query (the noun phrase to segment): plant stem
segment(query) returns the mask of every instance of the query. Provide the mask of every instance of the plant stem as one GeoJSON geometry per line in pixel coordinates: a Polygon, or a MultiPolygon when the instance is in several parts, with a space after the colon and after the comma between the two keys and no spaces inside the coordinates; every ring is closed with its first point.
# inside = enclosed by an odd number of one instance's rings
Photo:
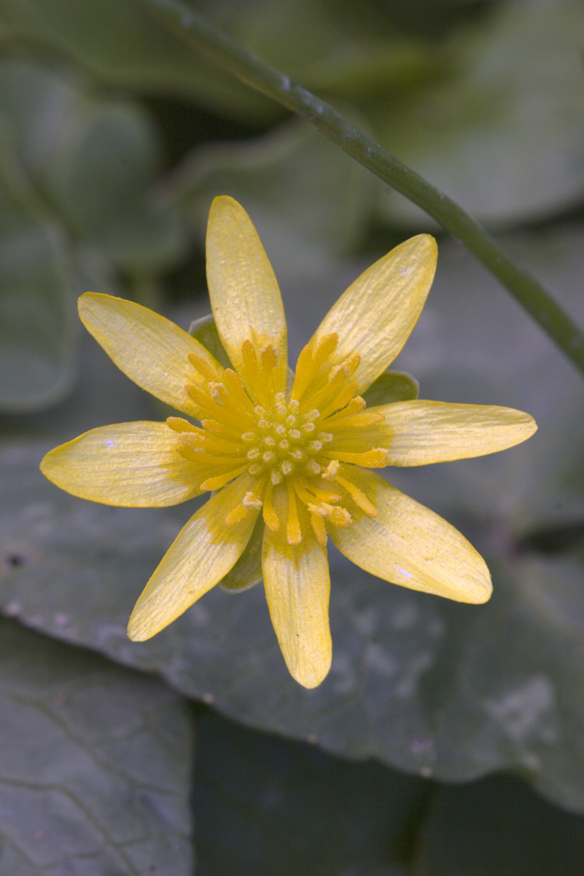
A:
{"type": "Polygon", "coordinates": [[[151,11],[164,26],[181,40],[204,54],[243,82],[266,95],[307,120],[356,160],[394,189],[420,207],[467,247],[506,288],[580,370],[584,373],[584,335],[539,281],[509,258],[491,235],[450,198],[435,188],[342,116],[331,106],[283,74],[265,64],[201,17],[191,8],[178,0],[139,0],[141,5],[151,11]]]}

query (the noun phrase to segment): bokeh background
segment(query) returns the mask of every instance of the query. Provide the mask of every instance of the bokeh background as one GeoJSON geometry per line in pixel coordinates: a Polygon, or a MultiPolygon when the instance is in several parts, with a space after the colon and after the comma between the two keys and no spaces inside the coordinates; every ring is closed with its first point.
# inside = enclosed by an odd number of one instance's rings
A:
{"type": "MultiPolygon", "coordinates": [[[[487,272],[437,225],[313,130],[200,57],[165,30],[140,0],[0,0],[0,873],[9,876],[230,876],[560,876],[584,873],[584,386],[581,375],[487,272]],[[416,375],[423,398],[514,406],[535,415],[540,430],[529,442],[501,455],[390,473],[392,482],[454,523],[486,557],[496,590],[487,606],[464,606],[388,585],[349,565],[331,551],[333,666],[321,688],[306,692],[289,677],[275,641],[261,585],[238,596],[216,589],[153,641],[132,645],[125,636],[126,618],[152,570],[195,505],[152,511],[107,508],[70,497],[43,480],[37,467],[46,450],[99,424],[162,417],[166,412],[117,371],[77,321],[76,298],[88,289],[134,299],[167,315],[184,327],[207,312],[203,241],[209,203],[216,194],[231,194],[248,210],[273,262],[287,308],[293,353],[297,353],[334,300],[369,263],[414,232],[436,233],[440,252],[437,278],[426,309],[396,365],[416,375]]],[[[319,94],[484,223],[582,325],[584,321],[584,5],[578,0],[206,0],[184,0],[255,54],[319,94]]]]}

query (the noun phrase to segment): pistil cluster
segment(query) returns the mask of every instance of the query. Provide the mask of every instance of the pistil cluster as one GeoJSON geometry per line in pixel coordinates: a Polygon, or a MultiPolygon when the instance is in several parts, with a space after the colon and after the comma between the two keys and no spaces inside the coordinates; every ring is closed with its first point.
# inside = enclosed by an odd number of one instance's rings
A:
{"type": "Polygon", "coordinates": [[[225,523],[234,525],[253,509],[261,510],[266,525],[275,531],[283,530],[290,545],[300,544],[309,526],[324,547],[327,540],[326,525],[348,526],[356,509],[370,516],[376,516],[376,507],[352,479],[353,465],[374,469],[386,465],[388,451],[376,445],[382,437],[377,425],[384,419],[380,413],[365,411],[365,401],[356,394],[357,383],[352,379],[360,359],[356,353],[336,365],[330,361],[339,341],[334,332],[303,348],[289,397],[275,389],[276,348],[272,343],[259,347],[250,340],[243,342],[241,375],[229,368],[218,372],[202,357],[190,354],[195,380],[184,388],[195,406],[201,428],[177,416],[168,418],[167,425],[178,433],[176,450],[193,464],[193,477],[198,479],[201,491],[219,489],[246,472],[252,484],[240,503],[227,514],[225,523]]]}

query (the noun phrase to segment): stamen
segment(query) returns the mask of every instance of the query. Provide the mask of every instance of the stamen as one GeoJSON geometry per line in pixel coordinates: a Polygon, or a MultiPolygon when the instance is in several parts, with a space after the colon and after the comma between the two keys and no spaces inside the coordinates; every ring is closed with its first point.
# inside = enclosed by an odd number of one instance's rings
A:
{"type": "Polygon", "coordinates": [[[260,355],[261,367],[265,376],[268,377],[276,365],[277,361],[277,351],[274,344],[268,343],[261,348],[260,355]]]}
{"type": "Polygon", "coordinates": [[[219,404],[223,404],[222,396],[226,393],[226,388],[224,384],[220,382],[209,382],[208,385],[209,392],[213,399],[219,404]]]}
{"type": "Polygon", "coordinates": [[[229,526],[234,525],[242,520],[248,513],[249,509],[241,503],[229,512],[225,519],[225,524],[229,526]]]}
{"type": "Polygon", "coordinates": [[[348,510],[339,506],[335,506],[330,516],[330,519],[333,524],[337,526],[344,527],[350,524],[352,518],[348,510]]]}
{"type": "Polygon", "coordinates": [[[312,527],[318,541],[322,547],[325,547],[327,543],[327,535],[324,520],[321,516],[312,513],[310,517],[312,527]]]}
{"type": "Polygon", "coordinates": [[[269,406],[271,399],[270,395],[269,376],[260,369],[256,352],[255,347],[248,338],[243,343],[241,348],[243,363],[246,372],[253,397],[262,404],[269,406]]]}
{"type": "Polygon", "coordinates": [[[188,356],[189,361],[202,377],[209,381],[213,381],[217,379],[218,374],[208,361],[200,355],[195,353],[190,353],[188,356]]]}
{"type": "Polygon", "coordinates": [[[198,430],[198,427],[192,424],[188,421],[183,418],[177,417],[167,417],[166,423],[170,428],[179,433],[184,432],[194,432],[198,430]]]}
{"type": "Polygon", "coordinates": [[[263,513],[263,518],[267,526],[273,531],[278,531],[280,526],[280,521],[278,515],[275,510],[272,502],[273,496],[273,484],[268,480],[264,497],[262,513],[263,513]]]}
{"type": "Polygon", "coordinates": [[[200,488],[203,491],[208,491],[217,490],[224,486],[240,474],[241,474],[247,470],[247,465],[243,466],[216,476],[211,477],[201,483],[200,488]]]}
{"type": "Polygon", "coordinates": [[[249,490],[244,496],[241,504],[246,508],[251,509],[260,510],[263,504],[260,498],[256,494],[249,490]]]}
{"type": "Polygon", "coordinates": [[[321,412],[322,419],[326,418],[331,414],[340,409],[344,408],[353,397],[357,386],[356,382],[351,382],[344,387],[338,394],[331,399],[327,405],[321,412]]]}
{"type": "Polygon", "coordinates": [[[298,512],[295,493],[292,482],[287,481],[288,505],[287,540],[290,545],[299,545],[302,539],[302,534],[298,516],[298,512]]]}
{"type": "Polygon", "coordinates": [[[310,344],[306,345],[301,352],[298,359],[295,379],[291,395],[292,400],[297,400],[301,398],[315,378],[319,370],[326,360],[332,353],[336,347],[338,342],[338,336],[335,332],[320,338],[317,342],[315,349],[313,350],[310,344]]]}
{"type": "Polygon", "coordinates": [[[338,459],[333,459],[335,460],[331,460],[322,476],[325,479],[329,480],[334,480],[340,466],[340,463],[338,459]]]}
{"type": "Polygon", "coordinates": [[[336,481],[347,490],[353,500],[363,512],[372,517],[376,517],[378,512],[376,508],[366,495],[354,484],[349,480],[339,475],[336,476],[336,481]]]}
{"type": "Polygon", "coordinates": [[[240,430],[235,427],[231,427],[222,422],[212,419],[205,418],[201,422],[204,429],[212,433],[239,438],[245,436],[240,436],[240,430]]]}
{"type": "Polygon", "coordinates": [[[348,452],[323,450],[323,455],[327,458],[336,459],[342,462],[346,462],[358,465],[367,468],[377,468],[384,467],[387,463],[388,451],[381,448],[375,448],[365,452],[348,452]]]}

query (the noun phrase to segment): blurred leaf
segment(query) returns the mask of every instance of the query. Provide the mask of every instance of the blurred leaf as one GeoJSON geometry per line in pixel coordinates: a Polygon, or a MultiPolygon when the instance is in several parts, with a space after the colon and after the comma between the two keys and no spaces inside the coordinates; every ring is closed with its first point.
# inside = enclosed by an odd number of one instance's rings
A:
{"type": "MultiPolygon", "coordinates": [[[[392,766],[439,779],[464,780],[503,768],[518,768],[538,789],[562,804],[584,812],[584,761],[581,756],[581,727],[584,722],[584,592],[581,559],[573,550],[553,557],[525,553],[524,534],[534,526],[584,519],[582,381],[560,354],[484,271],[456,247],[444,246],[431,299],[398,364],[420,376],[423,396],[463,402],[505,404],[533,412],[541,425],[538,434],[524,445],[494,457],[408,470],[391,470],[391,480],[458,526],[486,556],[493,573],[496,594],[487,606],[464,606],[389,585],[360,572],[331,550],[333,663],[329,678],[315,691],[303,690],[288,676],[273,633],[261,587],[234,597],[215,588],[167,630],[145,644],[131,644],[124,635],[127,618],[152,569],[192,509],[137,511],[106,508],[74,499],[44,482],[35,468],[44,450],[97,424],[148,418],[143,397],[110,367],[90,365],[82,392],[56,415],[33,417],[19,437],[7,438],[0,459],[4,484],[0,552],[6,563],[0,582],[0,603],[28,624],[60,637],[96,648],[124,663],[159,673],[185,694],[205,700],[239,721],[296,738],[311,738],[323,748],[351,758],[377,757],[392,766]]],[[[584,231],[577,229],[559,236],[535,236],[516,248],[544,280],[550,280],[566,307],[578,310],[584,248],[584,231]]],[[[323,311],[346,285],[347,264],[332,278],[329,264],[322,284],[286,299],[291,325],[302,326],[305,340],[319,309],[323,311]]]]}
{"type": "Polygon", "coordinates": [[[339,253],[354,248],[361,237],[370,207],[373,179],[368,173],[303,121],[292,121],[257,139],[240,143],[215,143],[196,149],[178,169],[171,184],[174,199],[185,208],[195,230],[202,237],[211,201],[216,194],[229,194],[244,205],[253,217],[264,246],[277,257],[281,253],[297,263],[299,242],[305,249],[339,253]]]}
{"type": "Polygon", "coordinates": [[[537,873],[559,876],[580,876],[584,868],[584,818],[562,811],[536,797],[516,778],[497,776],[463,788],[442,787],[437,791],[423,830],[414,871],[430,876],[529,876],[537,873]]]}
{"type": "MultiPolygon", "coordinates": [[[[425,88],[407,92],[389,108],[384,101],[370,107],[369,119],[381,143],[411,167],[480,220],[501,224],[545,217],[579,203],[584,193],[584,162],[581,145],[584,122],[584,76],[581,57],[584,7],[580,0],[552,0],[535,3],[515,2],[500,3],[488,21],[455,36],[443,52],[449,51],[452,71],[449,76],[427,81],[425,88]]],[[[388,222],[428,228],[428,219],[418,208],[386,187],[379,187],[379,211],[388,222]]]]}
{"type": "Polygon", "coordinates": [[[0,411],[25,412],[54,403],[67,393],[71,385],[77,326],[73,313],[72,288],[74,281],[74,268],[67,242],[58,221],[31,184],[18,160],[11,128],[6,118],[0,114],[0,411]]]}
{"type": "Polygon", "coordinates": [[[153,289],[155,273],[179,257],[184,241],[178,213],[151,191],[160,162],[160,147],[148,116],[134,104],[96,96],[79,80],[32,61],[1,58],[0,63],[0,410],[11,412],[30,411],[55,403],[69,392],[73,378],[75,345],[79,325],[73,299],[87,289],[119,294],[115,267],[129,271],[136,291],[153,289]]]}
{"type": "Polygon", "coordinates": [[[113,874],[192,873],[191,822],[189,810],[190,780],[189,765],[193,744],[189,710],[183,700],[156,680],[116,667],[95,654],[72,648],[24,630],[15,623],[2,621],[0,643],[0,854],[3,873],[17,876],[113,874]]]}
{"type": "Polygon", "coordinates": [[[77,244],[94,248],[121,267],[140,270],[157,268],[175,260],[183,244],[177,213],[161,203],[152,191],[153,180],[160,167],[160,144],[148,115],[136,104],[93,95],[86,84],[34,62],[4,59],[0,63],[0,108],[13,122],[19,153],[28,173],[49,200],[77,244]]]}
{"type": "Polygon", "coordinates": [[[426,793],[425,782],[373,764],[349,764],[326,755],[315,748],[253,732],[206,713],[197,722],[197,759],[194,799],[197,828],[197,860],[199,875],[237,873],[241,876],[255,876],[259,873],[279,876],[338,876],[352,873],[371,876],[402,852],[403,836],[426,793]]]}
{"type": "Polygon", "coordinates": [[[149,13],[133,0],[84,0],[81,6],[77,0],[0,0],[0,21],[11,28],[16,36],[53,47],[90,69],[99,79],[124,88],[171,94],[200,101],[209,107],[225,111],[240,119],[280,116],[281,112],[274,104],[245,86],[164,31],[149,13]]]}

